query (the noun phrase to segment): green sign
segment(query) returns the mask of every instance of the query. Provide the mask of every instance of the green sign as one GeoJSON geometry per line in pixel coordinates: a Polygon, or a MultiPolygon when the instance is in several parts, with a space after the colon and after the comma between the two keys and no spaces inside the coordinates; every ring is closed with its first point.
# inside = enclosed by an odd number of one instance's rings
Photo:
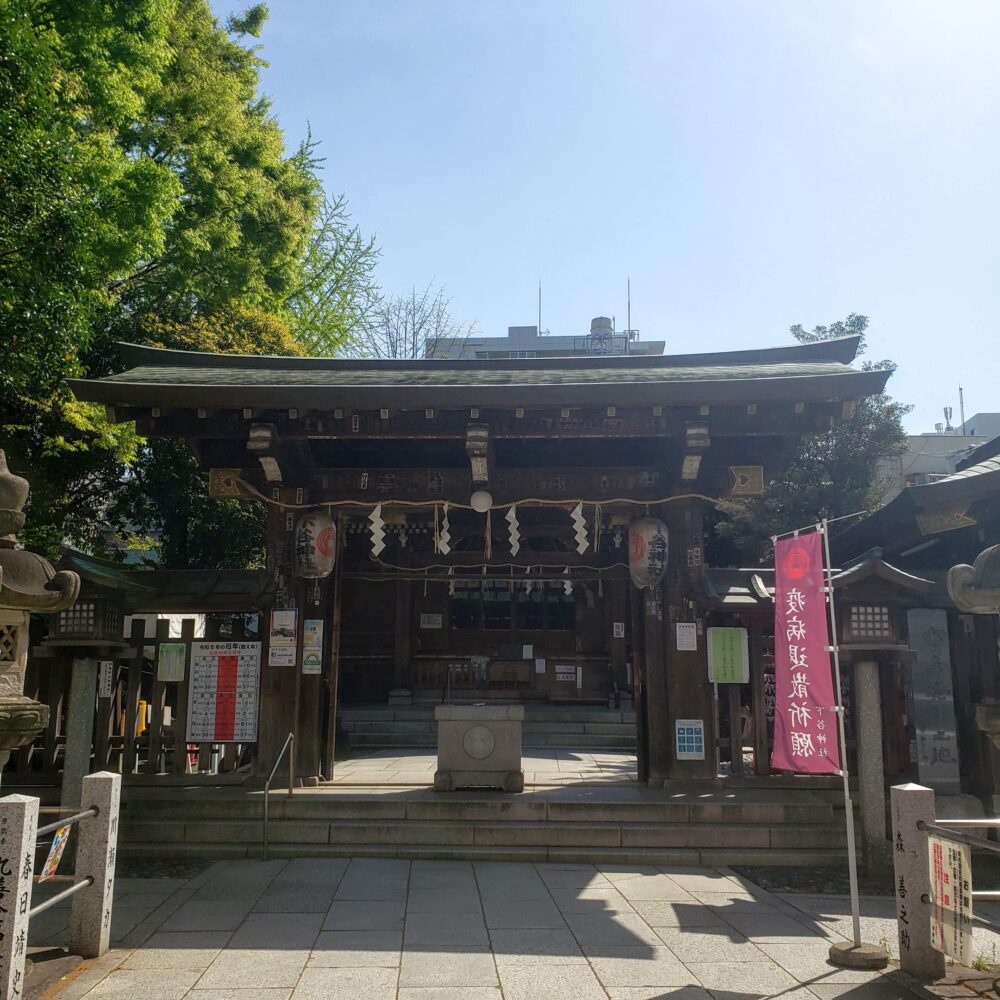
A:
{"type": "Polygon", "coordinates": [[[714,627],[708,629],[708,656],[709,676],[710,682],[737,684],[748,683],[749,679],[748,635],[746,628],[714,627]]]}

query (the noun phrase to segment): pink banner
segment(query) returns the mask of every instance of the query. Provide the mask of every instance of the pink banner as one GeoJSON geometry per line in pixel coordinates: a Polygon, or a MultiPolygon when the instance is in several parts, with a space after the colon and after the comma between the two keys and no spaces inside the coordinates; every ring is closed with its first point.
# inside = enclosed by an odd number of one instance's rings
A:
{"type": "Polygon", "coordinates": [[[776,582],[775,609],[775,698],[773,770],[807,774],[837,774],[840,769],[836,702],[831,664],[828,616],[824,593],[824,571],[821,533],[814,532],[778,541],[775,546],[776,582]]]}

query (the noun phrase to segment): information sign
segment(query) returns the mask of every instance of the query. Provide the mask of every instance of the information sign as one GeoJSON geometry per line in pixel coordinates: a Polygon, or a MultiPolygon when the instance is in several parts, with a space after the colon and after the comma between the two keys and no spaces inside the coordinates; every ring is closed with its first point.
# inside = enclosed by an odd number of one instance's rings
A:
{"type": "Polygon", "coordinates": [[[258,697],[261,642],[194,642],[192,646],[187,742],[255,742],[257,738],[258,697]]]}
{"type": "Polygon", "coordinates": [[[157,663],[157,680],[165,682],[179,682],[184,680],[186,649],[186,644],[182,642],[174,643],[161,643],[158,648],[157,663]]]}
{"type": "Polygon", "coordinates": [[[324,624],[323,619],[305,619],[303,629],[302,673],[312,675],[322,673],[322,663],[324,624]]]}
{"type": "Polygon", "coordinates": [[[697,622],[678,622],[676,625],[676,649],[679,651],[697,651],[698,647],[697,633],[697,622]]]}
{"type": "Polygon", "coordinates": [[[101,660],[99,664],[98,687],[98,698],[111,698],[114,693],[114,686],[115,676],[114,661],[110,660],[101,660]]]}
{"type": "Polygon", "coordinates": [[[271,612],[269,639],[268,666],[294,666],[296,662],[297,630],[298,609],[276,609],[271,612]]]}
{"type": "Polygon", "coordinates": [[[676,719],[675,723],[676,745],[676,759],[681,760],[705,760],[704,719],[676,719]]]}
{"type": "Polygon", "coordinates": [[[931,946],[961,965],[969,967],[973,961],[972,938],[971,853],[969,846],[929,835],[928,840],[931,892],[931,946]]]}
{"type": "Polygon", "coordinates": [[[707,645],[708,655],[709,680],[714,683],[744,684],[749,682],[748,634],[746,629],[731,627],[713,627],[708,629],[707,645]]]}

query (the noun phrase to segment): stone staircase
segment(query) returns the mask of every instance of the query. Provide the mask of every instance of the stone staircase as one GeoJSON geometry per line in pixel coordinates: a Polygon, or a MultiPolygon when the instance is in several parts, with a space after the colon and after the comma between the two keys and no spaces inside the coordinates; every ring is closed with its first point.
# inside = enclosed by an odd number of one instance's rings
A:
{"type": "MultiPolygon", "coordinates": [[[[844,852],[844,817],[823,794],[805,790],[742,788],[734,791],[717,782],[701,788],[656,790],[632,787],[599,788],[582,786],[540,790],[516,796],[485,792],[439,794],[425,788],[379,789],[368,794],[321,788],[297,790],[293,797],[272,791],[270,838],[273,857],[328,857],[349,856],[627,863],[824,865],[842,863],[844,852]]],[[[128,789],[123,805],[120,850],[135,855],[181,855],[211,858],[260,857],[262,829],[262,793],[223,788],[135,789],[128,789]]]]}
{"type": "MultiPolygon", "coordinates": [[[[635,711],[593,706],[526,704],[521,743],[526,749],[569,748],[580,750],[636,751],[635,711]]],[[[433,703],[406,707],[368,706],[345,706],[339,711],[340,729],[347,735],[351,752],[370,752],[383,749],[431,747],[436,746],[436,727],[433,703]]]]}

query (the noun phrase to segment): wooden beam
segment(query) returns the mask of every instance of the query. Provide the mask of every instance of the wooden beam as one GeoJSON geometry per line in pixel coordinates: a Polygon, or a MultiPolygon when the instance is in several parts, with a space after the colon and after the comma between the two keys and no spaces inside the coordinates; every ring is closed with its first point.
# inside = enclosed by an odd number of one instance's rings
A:
{"type": "MultiPolygon", "coordinates": [[[[834,420],[843,419],[843,403],[807,403],[800,412],[794,402],[755,402],[756,411],[749,419],[746,405],[713,405],[705,416],[699,406],[650,407],[616,407],[614,416],[608,416],[608,407],[569,408],[564,418],[563,408],[526,408],[480,409],[476,422],[488,426],[491,439],[613,438],[684,437],[689,420],[706,424],[711,437],[792,436],[826,431],[834,420]]],[[[245,417],[242,410],[211,411],[203,418],[193,409],[169,410],[154,418],[151,408],[116,408],[117,422],[136,421],[139,432],[146,436],[234,439],[247,441],[252,424],[272,423],[283,439],[404,440],[465,440],[469,423],[469,409],[435,409],[429,419],[424,410],[390,411],[389,418],[383,419],[380,411],[307,411],[292,421],[286,411],[254,410],[252,418],[245,417]]]]}

